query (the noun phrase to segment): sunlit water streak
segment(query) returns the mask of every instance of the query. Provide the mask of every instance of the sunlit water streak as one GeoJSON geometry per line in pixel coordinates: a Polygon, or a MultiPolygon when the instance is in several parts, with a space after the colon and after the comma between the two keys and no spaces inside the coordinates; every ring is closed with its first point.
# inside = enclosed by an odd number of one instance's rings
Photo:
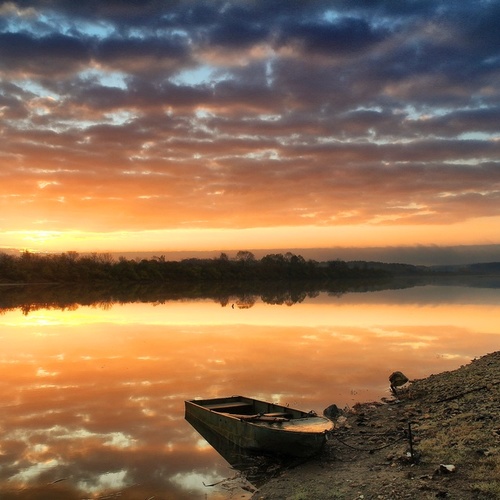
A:
{"type": "Polygon", "coordinates": [[[184,419],[184,399],[243,394],[320,412],[331,403],[341,406],[388,396],[388,374],[401,369],[412,379],[458,367],[475,357],[499,349],[500,289],[426,286],[412,289],[331,296],[323,294],[290,307],[257,303],[247,309],[241,304],[222,306],[212,301],[182,301],[160,304],[137,303],[106,308],[82,307],[72,311],[38,310],[25,316],[18,310],[0,315],[2,350],[0,354],[1,394],[0,494],[38,491],[41,499],[59,492],[66,498],[95,497],[120,490],[124,499],[136,495],[188,499],[204,498],[221,499],[231,496],[223,487],[205,487],[235,473],[184,419]]]}

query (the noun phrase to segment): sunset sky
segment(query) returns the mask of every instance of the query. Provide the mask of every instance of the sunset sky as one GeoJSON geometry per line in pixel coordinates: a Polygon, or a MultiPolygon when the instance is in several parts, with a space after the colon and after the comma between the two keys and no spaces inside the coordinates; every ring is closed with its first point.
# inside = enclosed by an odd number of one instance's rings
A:
{"type": "Polygon", "coordinates": [[[253,0],[140,0],[14,0],[0,3],[0,247],[44,251],[191,250],[280,248],[481,245],[500,244],[500,4],[493,0],[424,0],[408,1],[372,0],[253,0]]]}

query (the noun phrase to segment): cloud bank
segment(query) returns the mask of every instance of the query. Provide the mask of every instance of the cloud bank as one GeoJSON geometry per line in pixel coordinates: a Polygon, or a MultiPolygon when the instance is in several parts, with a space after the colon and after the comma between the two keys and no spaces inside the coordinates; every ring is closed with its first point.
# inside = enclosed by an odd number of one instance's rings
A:
{"type": "Polygon", "coordinates": [[[0,208],[0,229],[33,228],[89,231],[296,226],[457,224],[471,218],[500,216],[500,32],[500,3],[486,0],[393,2],[384,0],[291,2],[283,0],[265,2],[198,0],[124,2],[91,0],[79,1],[0,1],[0,208]]]}

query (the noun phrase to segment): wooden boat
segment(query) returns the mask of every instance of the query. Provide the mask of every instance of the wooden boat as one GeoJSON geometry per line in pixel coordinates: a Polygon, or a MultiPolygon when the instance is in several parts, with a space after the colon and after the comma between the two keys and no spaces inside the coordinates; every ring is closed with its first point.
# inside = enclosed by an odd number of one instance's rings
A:
{"type": "Polygon", "coordinates": [[[329,432],[333,430],[333,422],[322,416],[318,416],[315,412],[306,412],[280,405],[242,396],[231,396],[231,397],[185,401],[185,413],[188,420],[195,418],[214,431],[238,446],[245,449],[288,455],[304,457],[313,455],[320,451],[327,439],[329,432]]]}

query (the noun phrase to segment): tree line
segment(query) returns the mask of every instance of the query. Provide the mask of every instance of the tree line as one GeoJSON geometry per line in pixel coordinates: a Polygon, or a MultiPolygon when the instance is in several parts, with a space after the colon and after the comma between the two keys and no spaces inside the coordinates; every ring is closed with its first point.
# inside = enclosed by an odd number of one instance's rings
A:
{"type": "Polygon", "coordinates": [[[322,262],[307,259],[289,252],[269,254],[257,260],[253,253],[248,251],[239,251],[233,259],[223,252],[218,258],[204,259],[192,258],[179,261],[169,261],[162,256],[139,260],[120,258],[116,260],[108,253],[96,253],[80,255],[76,252],[67,252],[59,254],[39,254],[26,251],[17,256],[0,252],[0,283],[160,283],[164,284],[210,282],[215,283],[293,281],[321,281],[382,278],[390,275],[389,271],[370,268],[360,263],[353,266],[341,260],[322,262]]]}

